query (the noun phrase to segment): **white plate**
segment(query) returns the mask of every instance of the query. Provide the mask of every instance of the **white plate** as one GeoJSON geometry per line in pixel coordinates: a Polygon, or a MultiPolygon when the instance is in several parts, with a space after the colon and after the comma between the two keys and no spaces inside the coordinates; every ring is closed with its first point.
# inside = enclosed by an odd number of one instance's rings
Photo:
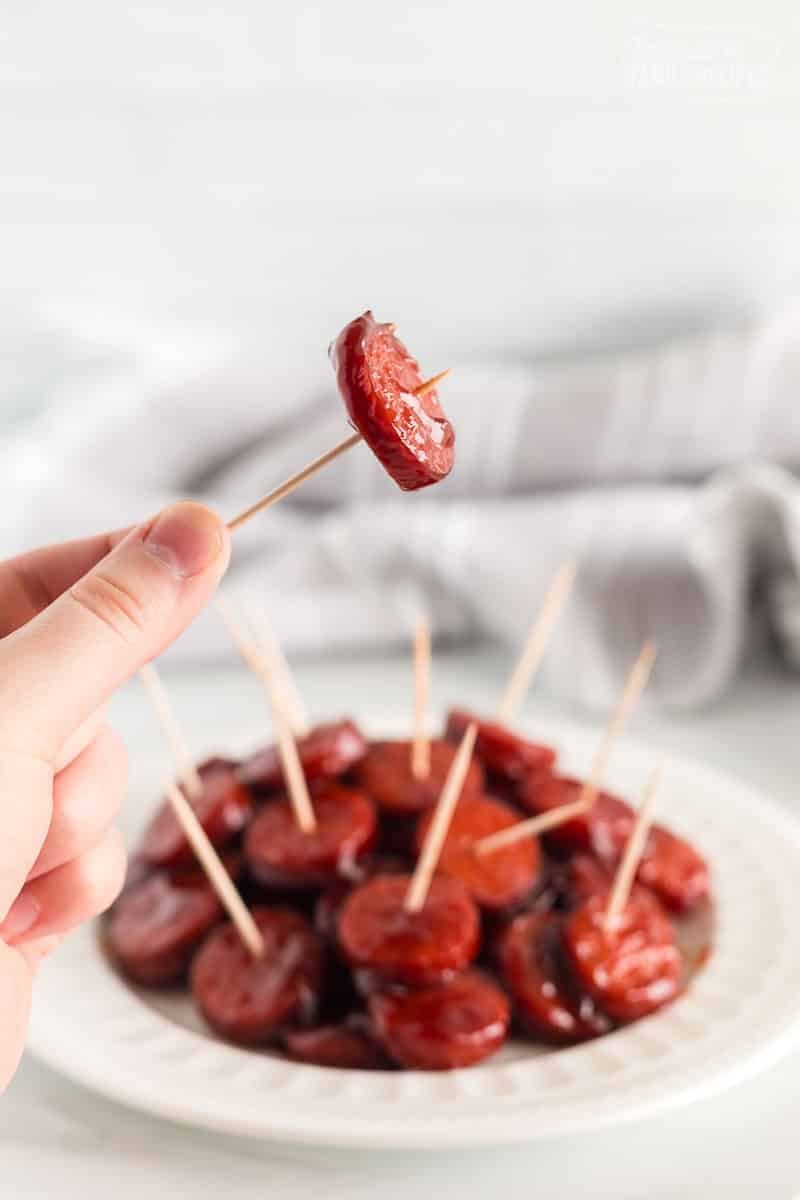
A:
{"type": "MultiPolygon", "coordinates": [[[[800,876],[800,827],[771,801],[730,778],[687,760],[672,760],[659,805],[663,820],[697,844],[711,862],[718,905],[714,955],[684,996],[666,1011],[590,1044],[552,1052],[515,1042],[483,1066],[443,1074],[349,1072],[294,1064],[272,1055],[235,1049],[209,1037],[183,1004],[139,993],[125,985],[106,964],[91,928],[78,934],[42,969],[36,992],[29,1047],[54,1068],[101,1093],[154,1114],[229,1133],[318,1145],[437,1148],[529,1140],[628,1121],[711,1094],[759,1070],[791,1048],[800,1030],[800,925],[796,918],[797,881],[800,876]]],[[[536,734],[557,743],[569,770],[586,770],[596,743],[596,733],[561,722],[538,721],[536,734]]],[[[609,785],[636,798],[657,755],[652,748],[625,742],[617,750],[609,785]]],[[[139,770],[132,797],[146,814],[157,791],[159,763],[139,770]]]]}

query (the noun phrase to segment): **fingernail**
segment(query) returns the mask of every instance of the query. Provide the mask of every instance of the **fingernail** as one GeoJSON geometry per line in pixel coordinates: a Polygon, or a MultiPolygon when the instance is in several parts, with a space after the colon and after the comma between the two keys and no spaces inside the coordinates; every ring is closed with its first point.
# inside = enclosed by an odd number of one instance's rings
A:
{"type": "Polygon", "coordinates": [[[221,554],[223,543],[222,529],[219,519],[204,506],[191,502],[180,502],[161,513],[145,537],[144,544],[148,551],[166,564],[180,578],[189,578],[207,569],[221,554]]]}
{"type": "Polygon", "coordinates": [[[0,927],[0,938],[10,944],[30,931],[37,921],[41,912],[41,906],[39,902],[33,895],[23,892],[12,905],[4,921],[0,927]]]}

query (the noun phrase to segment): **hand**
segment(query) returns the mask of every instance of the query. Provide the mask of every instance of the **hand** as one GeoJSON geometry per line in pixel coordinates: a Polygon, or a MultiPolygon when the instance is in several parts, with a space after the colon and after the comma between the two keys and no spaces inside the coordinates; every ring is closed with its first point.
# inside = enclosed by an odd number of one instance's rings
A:
{"type": "Polygon", "coordinates": [[[125,850],[113,823],[126,783],[126,755],[120,739],[103,723],[103,706],[115,690],[175,639],[207,603],[228,565],[229,535],[221,520],[202,506],[184,502],[134,531],[40,550],[0,566],[0,1038],[0,1092],[14,1072],[22,1051],[36,963],[69,930],[106,908],[118,894],[124,876],[125,850]]]}

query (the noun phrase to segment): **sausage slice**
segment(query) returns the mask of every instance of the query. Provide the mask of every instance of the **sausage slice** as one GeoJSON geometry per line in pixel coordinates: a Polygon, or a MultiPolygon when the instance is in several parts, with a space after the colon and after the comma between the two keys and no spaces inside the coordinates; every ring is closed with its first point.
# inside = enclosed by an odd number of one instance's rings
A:
{"type": "MultiPolygon", "coordinates": [[[[197,796],[187,797],[207,835],[216,847],[223,847],[239,834],[252,816],[253,802],[250,793],[237,776],[237,764],[216,757],[200,765],[198,771],[203,787],[197,796]]],[[[138,853],[139,858],[155,866],[169,866],[194,862],[193,852],[169,804],[164,802],[145,831],[138,853]]]]}
{"type": "Polygon", "coordinates": [[[629,1022],[649,1014],[669,1003],[679,994],[682,972],[682,962],[671,924],[658,903],[646,894],[632,894],[616,925],[608,931],[603,926],[608,897],[600,895],[591,898],[566,917],[562,945],[567,963],[579,987],[592,997],[599,1007],[617,1022],[629,1022]]]}
{"type": "MultiPolygon", "coordinates": [[[[461,881],[479,906],[495,911],[511,907],[526,897],[536,885],[541,859],[538,841],[532,838],[521,840],[490,855],[478,856],[474,851],[475,841],[518,823],[518,813],[505,803],[487,796],[460,797],[448,831],[437,868],[439,873],[461,881]]],[[[421,849],[430,827],[432,812],[421,818],[416,837],[417,853],[421,849]]]]}
{"type": "Polygon", "coordinates": [[[357,861],[370,850],[376,837],[377,823],[373,805],[363,792],[328,784],[312,797],[317,828],[305,833],[299,826],[290,803],[285,798],[268,801],[251,823],[245,834],[244,851],[249,870],[256,881],[269,886],[319,887],[342,876],[350,876],[357,861]]]}
{"type": "Polygon", "coordinates": [[[258,907],[251,912],[265,942],[263,958],[254,959],[243,944],[237,931],[231,923],[224,924],[211,934],[194,958],[190,979],[192,994],[200,1011],[210,1026],[228,1040],[247,1046],[266,1043],[284,1026],[311,1021],[316,1007],[322,974],[323,958],[322,944],[306,920],[290,910],[258,907]]]}
{"type": "Polygon", "coordinates": [[[351,424],[360,433],[383,467],[402,490],[415,490],[437,483],[448,475],[454,463],[455,432],[439,404],[435,388],[420,396],[415,393],[423,381],[418,364],[394,333],[394,325],[377,323],[371,312],[367,311],[347,325],[331,345],[329,354],[351,424]]]}
{"type": "Polygon", "coordinates": [[[499,723],[481,720],[465,710],[453,709],[448,713],[445,738],[458,744],[469,725],[475,722],[478,726],[475,753],[493,777],[506,783],[515,784],[531,775],[537,776],[550,771],[556,759],[556,752],[552,747],[525,739],[499,723]]]}
{"type": "Polygon", "coordinates": [[[479,918],[477,910],[467,891],[459,882],[441,877],[433,878],[424,908],[418,912],[406,912],[403,903],[410,881],[409,875],[378,875],[352,891],[341,909],[338,925],[340,947],[353,968],[363,968],[382,979],[417,986],[446,979],[473,961],[479,946],[479,918]]]}
{"type": "MultiPolygon", "coordinates": [[[[421,779],[415,778],[411,769],[411,741],[384,741],[372,743],[356,770],[360,786],[367,791],[382,813],[403,815],[416,814],[434,805],[440,794],[458,748],[447,740],[433,740],[430,745],[431,757],[429,775],[421,779]]],[[[482,790],[483,773],[479,764],[472,758],[462,789],[462,797],[478,794],[482,790]]]]}
{"type": "Polygon", "coordinates": [[[392,1058],[401,1066],[418,1070],[446,1070],[474,1065],[497,1051],[506,1039],[510,1020],[510,1007],[507,998],[497,985],[479,971],[470,970],[462,973],[446,984],[403,993],[374,994],[369,1003],[370,1014],[378,1035],[392,1058]]]}
{"type": "Polygon", "coordinates": [[[183,885],[174,881],[165,873],[159,872],[135,883],[125,890],[111,909],[105,929],[105,941],[109,952],[126,976],[138,984],[150,987],[166,987],[180,982],[184,977],[193,954],[206,935],[222,918],[221,906],[210,884],[198,877],[183,885]]]}
{"type": "MultiPolygon", "coordinates": [[[[366,754],[367,743],[357,726],[350,719],[317,726],[306,736],[297,740],[298,755],[307,783],[313,784],[320,780],[334,779],[348,771],[366,754]]],[[[277,745],[269,745],[251,756],[239,769],[239,778],[259,800],[285,790],[282,764],[277,745]]]]}
{"type": "Polygon", "coordinates": [[[565,982],[563,967],[559,960],[560,918],[554,914],[530,912],[517,915],[500,937],[497,949],[497,959],[502,981],[509,991],[517,1018],[524,1029],[535,1037],[550,1042],[564,1044],[579,1042],[608,1032],[612,1025],[587,996],[576,996],[565,982]]]}

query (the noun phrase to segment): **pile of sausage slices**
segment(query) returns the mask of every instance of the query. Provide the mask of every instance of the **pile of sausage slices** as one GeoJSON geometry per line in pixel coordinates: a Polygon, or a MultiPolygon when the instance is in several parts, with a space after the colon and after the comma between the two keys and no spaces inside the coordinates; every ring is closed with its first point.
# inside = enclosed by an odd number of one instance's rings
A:
{"type": "Polygon", "coordinates": [[[351,720],[318,726],[296,743],[317,816],[314,831],[302,832],[286,797],[280,755],[272,744],[242,762],[217,757],[199,766],[202,787],[190,803],[251,910],[266,949],[259,959],[250,955],[221,908],[168,804],[157,810],[134,855],[127,886],[104,923],[103,936],[108,954],[127,979],[144,988],[186,988],[205,1022],[218,1036],[241,1045],[280,1048],[290,1059],[332,1068],[437,1070],[470,1066],[497,1052],[513,1029],[521,1037],[560,1047],[603,1035],[671,1003],[686,984],[690,966],[679,946],[680,925],[711,902],[709,869],[698,851],[661,825],[651,827],[634,886],[613,930],[603,923],[611,882],[636,817],[624,799],[602,791],[588,812],[538,838],[525,838],[488,855],[475,855],[475,841],[575,799],[582,783],[558,773],[555,751],[496,723],[452,710],[442,737],[432,741],[428,775],[415,777],[410,741],[368,741],[351,720]],[[404,901],[418,853],[462,735],[472,721],[479,723],[475,750],[425,903],[419,911],[407,911],[404,901]]]}

